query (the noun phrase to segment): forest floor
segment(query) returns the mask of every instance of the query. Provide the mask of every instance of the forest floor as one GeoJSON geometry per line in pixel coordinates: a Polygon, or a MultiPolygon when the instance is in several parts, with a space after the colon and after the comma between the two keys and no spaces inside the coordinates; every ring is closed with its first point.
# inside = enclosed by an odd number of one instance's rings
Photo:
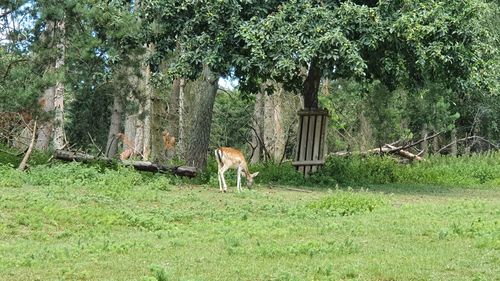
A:
{"type": "Polygon", "coordinates": [[[172,186],[163,190],[140,185],[117,192],[110,192],[105,188],[52,185],[46,186],[0,187],[0,280],[372,280],[500,280],[500,189],[454,188],[419,186],[388,185],[338,190],[308,189],[304,192],[286,187],[258,186],[254,189],[220,194],[217,188],[202,186],[172,186]]]}

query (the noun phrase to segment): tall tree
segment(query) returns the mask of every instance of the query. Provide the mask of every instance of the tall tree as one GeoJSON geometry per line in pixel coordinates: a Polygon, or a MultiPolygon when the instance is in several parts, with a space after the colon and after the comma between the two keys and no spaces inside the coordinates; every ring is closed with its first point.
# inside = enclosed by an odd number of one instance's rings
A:
{"type": "Polygon", "coordinates": [[[243,20],[259,15],[267,14],[270,9],[276,9],[278,1],[250,2],[218,1],[194,1],[182,0],[163,2],[148,0],[143,0],[149,38],[156,45],[158,52],[165,55],[179,48],[181,53],[168,69],[175,78],[187,78],[194,79],[201,75],[206,86],[203,93],[199,93],[201,106],[197,106],[196,119],[193,128],[196,132],[188,135],[192,138],[187,143],[187,161],[198,168],[203,168],[206,163],[206,158],[209,151],[209,139],[211,128],[211,118],[215,96],[217,92],[217,82],[220,76],[227,76],[234,72],[235,62],[242,59],[241,52],[241,37],[237,36],[239,26],[243,20]]]}

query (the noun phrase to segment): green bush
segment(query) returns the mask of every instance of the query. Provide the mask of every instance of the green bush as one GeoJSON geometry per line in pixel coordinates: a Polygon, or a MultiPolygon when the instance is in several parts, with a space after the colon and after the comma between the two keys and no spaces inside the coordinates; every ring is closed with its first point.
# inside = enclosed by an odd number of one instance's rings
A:
{"type": "Polygon", "coordinates": [[[300,173],[289,163],[277,164],[268,162],[270,163],[255,165],[250,168],[251,172],[259,172],[258,176],[255,178],[255,182],[259,183],[268,184],[291,185],[304,185],[305,181],[301,173],[300,173]]]}
{"type": "Polygon", "coordinates": [[[399,169],[397,182],[404,183],[415,183],[452,186],[475,186],[500,187],[500,153],[481,154],[460,157],[444,156],[435,156],[431,157],[426,161],[414,163],[410,165],[403,166],[399,169]]]}
{"type": "Polygon", "coordinates": [[[349,158],[331,157],[327,158],[324,167],[317,173],[313,175],[310,179],[313,183],[320,184],[325,183],[330,185],[333,183],[342,185],[365,184],[383,184],[395,182],[397,177],[398,164],[392,159],[388,157],[370,156],[372,157],[353,157],[349,158]]]}

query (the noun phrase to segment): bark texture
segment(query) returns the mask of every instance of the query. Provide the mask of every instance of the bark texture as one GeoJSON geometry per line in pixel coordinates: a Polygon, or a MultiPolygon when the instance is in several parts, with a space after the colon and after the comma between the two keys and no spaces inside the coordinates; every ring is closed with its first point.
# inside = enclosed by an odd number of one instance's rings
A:
{"type": "Polygon", "coordinates": [[[121,120],[123,109],[121,98],[115,94],[113,102],[113,108],[112,110],[110,126],[108,134],[108,138],[106,148],[106,157],[111,158],[115,156],[117,152],[118,144],[117,134],[120,133],[121,125],[121,120]]]}
{"type": "Polygon", "coordinates": [[[64,79],[61,78],[64,70],[63,70],[65,63],[65,23],[66,22],[62,21],[57,23],[57,30],[59,34],[58,42],[56,48],[58,53],[55,64],[55,69],[56,73],[60,74],[55,86],[54,93],[54,130],[53,143],[55,149],[60,149],[64,148],[66,141],[64,126],[64,94],[65,90],[64,83],[64,79]]]}
{"type": "Polygon", "coordinates": [[[319,106],[318,99],[318,95],[321,78],[321,69],[317,65],[316,60],[312,60],[308,70],[307,76],[304,82],[303,89],[304,104],[304,108],[309,109],[317,109],[319,106]]]}
{"type": "Polygon", "coordinates": [[[205,89],[202,92],[198,93],[199,101],[196,107],[195,118],[187,148],[187,159],[188,165],[192,165],[198,169],[203,169],[206,165],[207,156],[209,145],[213,108],[218,87],[218,76],[213,73],[207,66],[204,66],[201,77],[201,89],[205,89]]]}

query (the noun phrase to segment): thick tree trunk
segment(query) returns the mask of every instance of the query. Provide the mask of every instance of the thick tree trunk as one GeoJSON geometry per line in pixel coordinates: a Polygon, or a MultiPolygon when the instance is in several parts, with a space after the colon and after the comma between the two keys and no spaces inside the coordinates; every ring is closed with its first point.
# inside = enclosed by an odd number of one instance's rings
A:
{"type": "Polygon", "coordinates": [[[144,122],[145,121],[140,118],[143,114],[143,110],[142,105],[139,114],[139,116],[136,120],[136,125],[135,138],[134,145],[135,149],[134,151],[136,155],[140,155],[142,159],[143,154],[144,134],[144,122]]]}
{"type": "Polygon", "coordinates": [[[118,144],[117,134],[120,133],[122,112],[123,111],[121,98],[115,93],[113,104],[110,126],[108,134],[108,138],[106,148],[106,157],[111,158],[115,156],[117,152],[118,144]]]}
{"type": "MultiPolygon", "coordinates": [[[[64,128],[64,94],[65,90],[64,85],[64,81],[58,80],[55,85],[54,100],[54,130],[53,143],[55,149],[63,149],[65,145],[66,141],[65,133],[64,128]]],[[[65,23],[66,22],[62,21],[57,24],[57,30],[59,33],[59,41],[56,47],[58,54],[55,65],[55,71],[60,72],[64,71],[63,69],[65,62],[65,44],[64,40],[65,36],[65,23]]]]}
{"type": "Polygon", "coordinates": [[[264,95],[265,100],[264,127],[264,141],[266,149],[269,155],[266,156],[270,158],[265,160],[272,161],[279,161],[283,153],[285,140],[282,125],[281,106],[282,108],[282,90],[279,86],[276,91],[271,95],[264,95]]]}
{"type": "Polygon", "coordinates": [[[47,113],[47,118],[42,122],[38,130],[37,137],[36,146],[35,144],[36,149],[41,150],[48,150],[50,142],[52,138],[53,120],[51,114],[54,109],[54,97],[55,87],[50,87],[44,91],[43,97],[39,99],[39,104],[41,104],[43,112],[47,113]]]}
{"type": "MultiPolygon", "coordinates": [[[[124,135],[133,145],[132,149],[135,151],[135,147],[136,131],[137,115],[134,114],[126,116],[125,121],[124,135]]],[[[127,149],[128,146],[124,143],[123,145],[123,149],[127,149]]]]}
{"type": "MultiPolygon", "coordinates": [[[[38,101],[42,108],[42,111],[46,114],[42,118],[41,123],[38,130],[36,143],[35,148],[39,150],[47,150],[49,146],[52,139],[53,121],[54,100],[55,90],[55,86],[51,86],[45,90],[42,96],[38,101]]],[[[55,23],[52,21],[47,21],[46,25],[46,29],[42,35],[41,41],[46,43],[48,48],[54,47],[50,43],[54,37],[54,29],[55,23]]],[[[54,66],[48,66],[47,72],[52,72],[54,66]]]]}
{"type": "Polygon", "coordinates": [[[181,79],[179,78],[174,80],[172,86],[172,91],[169,100],[169,105],[167,115],[167,129],[170,134],[178,138],[179,132],[179,103],[180,87],[180,83],[181,79]]]}
{"type": "Polygon", "coordinates": [[[148,161],[150,157],[151,147],[151,137],[152,103],[152,90],[149,84],[150,77],[150,73],[149,66],[146,66],[144,78],[144,87],[146,94],[146,98],[144,106],[144,110],[145,118],[144,116],[143,135],[143,160],[148,161]]]}
{"type": "Polygon", "coordinates": [[[152,162],[159,163],[163,163],[166,161],[165,154],[165,149],[162,136],[163,131],[165,127],[165,122],[167,114],[165,109],[166,105],[164,101],[158,93],[154,93],[154,97],[152,101],[151,130],[151,153],[150,157],[152,162]]]}
{"type": "Polygon", "coordinates": [[[309,67],[307,76],[304,82],[303,86],[304,108],[307,109],[317,109],[319,106],[318,99],[318,95],[321,78],[321,69],[317,65],[316,59],[312,61],[309,67]]]}
{"type": "Polygon", "coordinates": [[[203,169],[206,165],[207,156],[209,145],[211,127],[213,108],[218,87],[218,76],[213,73],[207,66],[204,66],[201,77],[202,88],[205,91],[198,93],[199,97],[199,102],[196,108],[195,120],[190,137],[187,152],[187,157],[188,165],[191,165],[199,169],[203,169]]]}

